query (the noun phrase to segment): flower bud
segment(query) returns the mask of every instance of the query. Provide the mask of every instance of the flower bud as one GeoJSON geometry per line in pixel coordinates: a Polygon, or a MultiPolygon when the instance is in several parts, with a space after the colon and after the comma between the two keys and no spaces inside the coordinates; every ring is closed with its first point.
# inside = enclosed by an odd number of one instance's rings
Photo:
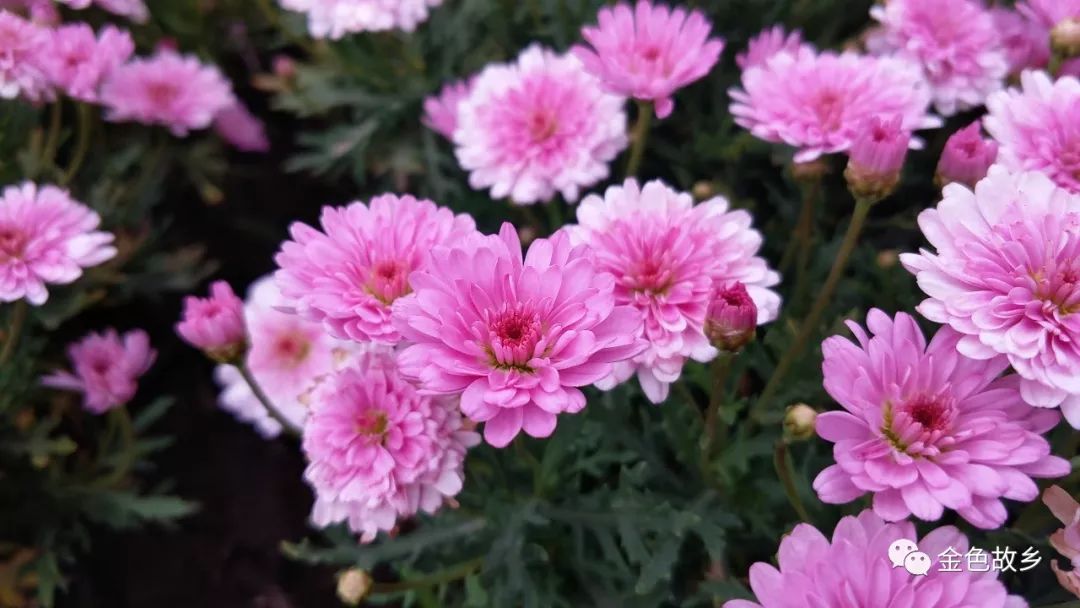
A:
{"type": "Polygon", "coordinates": [[[815,425],[817,413],[811,406],[800,403],[788,407],[786,411],[783,423],[785,436],[794,440],[805,440],[811,438],[815,432],[815,425]]]}
{"type": "Polygon", "coordinates": [[[338,574],[337,581],[337,594],[340,600],[345,604],[351,606],[357,606],[366,596],[370,590],[373,582],[369,574],[365,571],[358,568],[351,568],[338,574]]]}
{"type": "Polygon", "coordinates": [[[989,168],[997,159],[998,143],[981,136],[978,122],[974,122],[966,127],[957,131],[947,140],[938,163],[935,180],[942,187],[949,183],[956,182],[971,188],[987,174],[989,168]]]}
{"type": "Polygon", "coordinates": [[[876,258],[877,266],[882,269],[889,269],[893,268],[898,264],[900,259],[899,252],[894,249],[887,249],[879,252],[876,258]]]}
{"type": "Polygon", "coordinates": [[[272,68],[275,75],[284,80],[291,80],[296,74],[296,61],[287,55],[279,54],[274,57],[272,61],[272,68]]]}
{"type": "Polygon", "coordinates": [[[721,351],[733,353],[739,351],[755,338],[758,314],[757,307],[742,282],[736,282],[731,285],[717,290],[711,301],[705,325],[705,333],[712,345],[721,351]]]}
{"type": "Polygon", "coordinates": [[[182,319],[176,326],[176,330],[180,337],[215,361],[221,363],[236,363],[243,357],[247,346],[246,332],[242,302],[225,281],[217,281],[211,285],[209,298],[198,298],[190,295],[185,299],[182,319]]]}
{"type": "Polygon", "coordinates": [[[850,191],[857,200],[869,199],[875,201],[883,199],[895,190],[910,142],[910,133],[902,129],[901,117],[884,120],[876,116],[867,121],[862,130],[855,138],[849,152],[849,161],[844,174],[850,191]]]}
{"type": "Polygon", "coordinates": [[[1080,18],[1074,17],[1068,17],[1057,23],[1051,31],[1051,46],[1055,53],[1063,59],[1067,59],[1080,56],[1080,18]]]}
{"type": "Polygon", "coordinates": [[[712,182],[706,180],[702,180],[694,183],[692,190],[692,194],[696,200],[705,200],[715,196],[715,188],[712,182]]]}

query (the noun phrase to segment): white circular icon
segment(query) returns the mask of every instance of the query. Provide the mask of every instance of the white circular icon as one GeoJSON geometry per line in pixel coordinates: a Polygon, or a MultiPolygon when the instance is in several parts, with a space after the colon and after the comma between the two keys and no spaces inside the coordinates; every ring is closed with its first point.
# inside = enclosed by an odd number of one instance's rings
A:
{"type": "Polygon", "coordinates": [[[894,568],[899,567],[906,567],[905,562],[905,558],[910,554],[919,550],[915,542],[909,539],[902,538],[893,542],[888,549],[888,556],[894,568]]]}
{"type": "Polygon", "coordinates": [[[914,551],[905,556],[904,561],[904,567],[910,574],[918,576],[923,576],[927,574],[931,567],[931,559],[929,555],[920,551],[914,551]]]}

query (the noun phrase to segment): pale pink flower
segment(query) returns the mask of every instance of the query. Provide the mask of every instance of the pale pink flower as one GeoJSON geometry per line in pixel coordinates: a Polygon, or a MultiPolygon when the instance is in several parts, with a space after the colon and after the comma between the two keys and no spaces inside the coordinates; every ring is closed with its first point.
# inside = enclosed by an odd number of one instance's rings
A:
{"type": "Polygon", "coordinates": [[[138,386],[138,379],[148,371],[156,358],[156,351],[151,347],[147,334],[141,330],[132,330],[120,336],[113,328],[101,333],[91,333],[67,348],[73,372],[59,371],[42,378],[42,384],[48,387],[84,393],[84,408],[92,413],[101,414],[111,409],[125,405],[135,396],[138,386]]]}
{"type": "Polygon", "coordinates": [[[320,322],[333,336],[343,339],[394,344],[401,338],[391,321],[391,304],[412,291],[410,274],[427,267],[433,247],[460,241],[476,231],[471,216],[458,215],[425,199],[387,194],[372,199],[370,205],[357,201],[345,207],[323,207],[320,230],[296,222],[290,229],[292,240],[284,242],[275,259],[280,269],[275,276],[288,308],[308,319],[320,322]]]}
{"type": "Polygon", "coordinates": [[[1029,407],[1021,397],[1018,376],[999,377],[1009,364],[1004,357],[969,359],[956,350],[963,336],[949,327],[941,328],[928,345],[913,317],[899,312],[894,320],[876,308],[867,315],[868,335],[857,323],[847,322],[859,343],[835,335],[822,343],[824,388],[845,410],[819,414],[815,428],[821,437],[833,443],[836,463],[823,470],[812,484],[823,502],[835,504],[850,502],[868,492],[873,494],[873,510],[886,520],[897,521],[912,516],[929,521],[939,520],[948,507],[979,528],[999,528],[1008,516],[1002,498],[1030,502],[1039,496],[1033,478],[1064,476],[1072,469],[1068,461],[1050,454],[1050,445],[1041,435],[1059,422],[1057,412],[1029,407]]]}
{"type": "Polygon", "coordinates": [[[93,103],[97,101],[99,88],[104,79],[116,68],[127,61],[134,51],[134,43],[129,33],[112,26],[105,26],[97,37],[91,27],[82,23],[61,26],[51,31],[52,37],[49,52],[41,54],[41,65],[52,84],[71,97],[83,101],[93,103]]]}
{"type": "Polygon", "coordinates": [[[246,333],[242,302],[235,294],[229,284],[223,281],[216,281],[211,285],[209,298],[185,297],[181,321],[175,327],[176,332],[191,345],[203,351],[216,360],[229,361],[243,354],[246,348],[246,333]]]}
{"type": "Polygon", "coordinates": [[[730,211],[727,201],[720,196],[695,205],[690,194],[677,192],[659,181],[649,182],[642,188],[631,178],[622,185],[609,187],[603,197],[593,194],[583,199],[577,211],[579,225],[569,229],[574,242],[586,245],[593,253],[596,269],[615,277],[614,304],[632,307],[644,318],[643,337],[649,347],[632,359],[615,363],[611,374],[596,384],[607,391],[636,373],[645,395],[655,404],[667,399],[670,384],[677,380],[687,359],[705,362],[718,354],[705,335],[704,326],[714,292],[736,281],[746,285],[758,308],[755,325],[776,319],[781,298],[769,288],[779,283],[779,277],[758,254],[763,239],[752,227],[752,216],[743,210],[730,211]]]}
{"type": "Polygon", "coordinates": [[[267,137],[264,123],[249,111],[243,103],[236,101],[231,105],[218,112],[213,121],[213,129],[224,140],[238,150],[249,152],[267,152],[271,146],[267,137]]]}
{"type": "Polygon", "coordinates": [[[723,608],[886,608],[1026,608],[1027,604],[1021,597],[1010,595],[993,570],[979,571],[968,567],[964,559],[970,545],[966,536],[953,526],[938,527],[919,539],[914,525],[909,522],[887,523],[872,511],[864,510],[859,515],[843,517],[834,530],[831,541],[810,524],[800,523],[781,541],[777,557],[777,567],[765,562],[757,562],[750,567],[749,580],[757,601],[729,600],[723,608]],[[894,567],[889,558],[889,546],[900,540],[912,541],[932,562],[926,576],[910,574],[904,567],[894,567]],[[950,550],[959,556],[957,565],[943,563],[941,555],[950,550]]]}
{"type": "Polygon", "coordinates": [[[1043,501],[1053,514],[1065,527],[1057,530],[1050,537],[1051,545],[1061,554],[1070,559],[1072,568],[1064,571],[1058,567],[1057,560],[1051,560],[1051,567],[1063,588],[1080,598],[1080,504],[1067,492],[1057,485],[1047,488],[1043,494],[1043,501]]]}
{"type": "Polygon", "coordinates": [[[418,379],[422,389],[433,394],[461,394],[461,411],[473,421],[485,423],[484,437],[491,446],[504,447],[522,430],[534,437],[547,437],[554,431],[557,414],[580,412],[587,403],[580,387],[595,383],[610,375],[614,364],[635,357],[646,345],[636,337],[641,331],[641,316],[633,307],[615,305],[615,279],[595,267],[592,256],[585,246],[574,247],[563,230],[548,239],[535,239],[523,258],[519,238],[511,224],[504,224],[499,236],[475,236],[434,248],[431,263],[411,276],[414,293],[394,304],[394,321],[405,339],[413,343],[402,351],[398,359],[406,376],[418,379]]]}
{"type": "Polygon", "coordinates": [[[755,337],[758,321],[759,309],[743,283],[737,281],[716,289],[712,296],[705,321],[704,332],[712,346],[723,352],[738,352],[755,337]]]}
{"type": "Polygon", "coordinates": [[[1025,0],[1017,4],[1017,10],[1040,24],[1048,31],[1064,20],[1071,18],[1080,18],[1080,0],[1025,0]]]}
{"type": "Polygon", "coordinates": [[[899,179],[911,138],[910,133],[903,130],[901,116],[883,119],[875,115],[865,123],[862,130],[854,139],[848,154],[849,160],[844,174],[851,192],[858,198],[880,199],[888,195],[894,190],[899,179]]]}
{"type": "Polygon", "coordinates": [[[280,5],[285,9],[305,13],[308,19],[308,28],[313,37],[339,39],[348,34],[367,31],[382,31],[396,29],[411,32],[420,23],[428,19],[430,8],[441,4],[443,0],[279,0],[280,5]]]}
{"type": "Polygon", "coordinates": [[[1022,379],[1020,389],[1025,402],[1038,407],[1060,407],[1072,426],[1080,428],[1080,221],[1080,197],[1056,186],[1040,172],[1014,174],[997,165],[972,191],[956,183],[946,187],[937,208],[925,210],[919,216],[919,226],[935,250],[903,255],[901,259],[928,297],[918,308],[931,321],[950,325],[964,336],[958,346],[965,356],[987,360],[1004,354],[1022,379]]]}
{"type": "Polygon", "coordinates": [[[11,302],[25,298],[32,305],[42,305],[49,299],[46,284],[70,284],[82,275],[83,270],[111,259],[116,254],[111,233],[97,231],[101,219],[94,211],[71,198],[67,192],[51,185],[40,186],[26,182],[20,185],[7,186],[0,197],[0,302],[11,302]]]}
{"type": "Polygon", "coordinates": [[[771,57],[780,53],[798,54],[802,52],[814,52],[814,47],[803,41],[801,31],[797,30],[787,33],[781,25],[775,25],[762,31],[757,35],[749,40],[746,51],[736,56],[736,63],[741,70],[765,65],[771,57]]]}
{"type": "MultiPolygon", "coordinates": [[[[905,60],[886,57],[868,57],[849,52],[838,54],[830,52],[815,53],[807,48],[795,53],[779,53],[762,65],[746,69],[742,75],[743,88],[730,91],[733,102],[730,109],[737,123],[759,138],[776,143],[785,143],[797,148],[795,162],[807,162],[825,154],[848,150],[870,117],[900,115],[903,130],[909,131],[940,126],[941,120],[926,113],[930,98],[930,90],[917,65],[905,60]]],[[[913,148],[922,142],[912,138],[913,148]]]]}
{"type": "Polygon", "coordinates": [[[41,64],[42,57],[46,53],[50,43],[50,36],[48,30],[5,10],[0,10],[0,98],[11,99],[21,96],[31,101],[40,101],[51,96],[48,79],[41,64]]]}
{"type": "Polygon", "coordinates": [[[1026,69],[1046,67],[1050,58],[1050,46],[1049,33],[1045,27],[1014,10],[999,7],[990,9],[1004,49],[1011,74],[1018,74],[1026,69]]]}
{"type": "Polygon", "coordinates": [[[100,98],[107,111],[107,120],[120,122],[129,121],[167,126],[174,135],[185,136],[189,131],[208,127],[218,113],[235,103],[231,85],[216,67],[201,63],[195,56],[177,54],[170,50],[160,50],[151,58],[138,58],[112,71],[102,87],[100,98]]]}
{"type": "Polygon", "coordinates": [[[0,0],[0,10],[11,12],[27,18],[36,24],[44,26],[55,26],[61,19],[53,0],[0,0]]]}
{"type": "Polygon", "coordinates": [[[709,37],[711,24],[700,11],[656,5],[649,0],[638,0],[634,8],[625,2],[599,10],[597,26],[585,26],[581,34],[589,46],[577,45],[571,50],[581,61],[586,70],[598,78],[608,90],[615,94],[653,102],[657,118],[666,118],[674,108],[673,94],[679,89],[705,76],[715,65],[724,47],[723,39],[709,37]]]}
{"type": "Polygon", "coordinates": [[[942,185],[953,182],[958,182],[973,189],[975,184],[986,176],[990,166],[996,161],[998,152],[998,143],[983,137],[980,130],[980,123],[976,121],[952,134],[944,146],[936,171],[936,178],[942,185]]]}
{"type": "Polygon", "coordinates": [[[558,192],[569,201],[576,201],[581,189],[606,178],[609,173],[608,163],[628,144],[623,98],[605,92],[598,81],[584,70],[579,60],[571,55],[558,55],[535,44],[526,49],[513,64],[489,64],[477,78],[468,97],[460,103],[454,139],[458,161],[470,173],[469,182],[474,189],[489,189],[493,198],[509,197],[514,203],[525,204],[548,201],[558,192]]]}
{"type": "Polygon", "coordinates": [[[422,120],[423,124],[432,130],[447,138],[452,139],[458,123],[458,113],[461,102],[470,94],[472,87],[472,79],[452,82],[444,85],[438,94],[425,98],[423,105],[424,113],[422,120]]]}
{"type": "Polygon", "coordinates": [[[145,23],[149,18],[149,12],[143,0],[55,0],[78,10],[89,8],[91,4],[95,4],[102,9],[113,14],[127,18],[137,23],[145,23]]]}

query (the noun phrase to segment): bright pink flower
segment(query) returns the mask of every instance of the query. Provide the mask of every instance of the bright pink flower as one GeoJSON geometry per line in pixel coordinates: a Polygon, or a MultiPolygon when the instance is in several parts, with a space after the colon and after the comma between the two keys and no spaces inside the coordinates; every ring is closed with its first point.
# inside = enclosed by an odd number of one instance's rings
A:
{"type": "Polygon", "coordinates": [[[134,397],[138,386],[138,379],[148,371],[156,358],[156,351],[151,348],[147,334],[141,330],[132,330],[121,336],[113,328],[101,333],[92,333],[68,347],[68,355],[73,368],[72,372],[58,371],[41,379],[45,386],[84,393],[84,408],[92,413],[101,414],[111,409],[125,405],[134,397]]]}
{"type": "Polygon", "coordinates": [[[235,294],[229,284],[223,281],[215,281],[210,288],[210,295],[207,299],[190,296],[185,298],[182,318],[175,328],[178,334],[191,345],[205,352],[215,360],[229,361],[243,354],[246,347],[246,334],[243,310],[243,303],[235,294]]]}
{"type": "Polygon", "coordinates": [[[27,18],[36,24],[44,26],[52,26],[57,24],[61,19],[53,0],[0,0],[0,10],[11,12],[27,18]]]}
{"type": "Polygon", "coordinates": [[[598,78],[608,90],[615,94],[654,102],[656,117],[664,118],[671,114],[675,104],[672,97],[677,90],[705,76],[715,65],[724,47],[723,39],[709,38],[711,24],[700,11],[656,5],[649,0],[638,0],[633,10],[628,3],[620,3],[612,8],[602,8],[598,15],[598,26],[587,26],[582,29],[582,36],[590,46],[577,45],[571,50],[581,61],[587,71],[598,78]]]}
{"type": "Polygon", "coordinates": [[[470,94],[458,107],[458,127],[454,134],[458,161],[470,174],[470,185],[475,189],[490,188],[492,198],[510,197],[514,203],[525,204],[548,201],[558,192],[569,201],[577,200],[581,188],[593,185],[609,175],[608,163],[627,145],[626,120],[622,98],[604,92],[598,80],[584,70],[579,60],[571,55],[559,55],[535,45],[526,49],[514,64],[489,64],[477,78],[470,94]]]}
{"type": "Polygon", "coordinates": [[[973,191],[955,183],[946,187],[938,207],[921,212],[918,224],[935,250],[901,256],[904,263],[928,297],[918,308],[931,321],[948,324],[965,336],[958,345],[965,355],[984,360],[1004,354],[1022,379],[1021,394],[1029,404],[1040,407],[1060,407],[1072,426],[1080,428],[1080,201],[1080,197],[1056,186],[1040,172],[1013,174],[995,165],[973,191]]]}
{"type": "Polygon", "coordinates": [[[419,379],[422,389],[433,394],[461,394],[461,411],[473,421],[485,422],[484,437],[491,446],[504,447],[522,430],[534,437],[547,437],[554,431],[557,413],[578,413],[587,404],[580,387],[598,382],[610,374],[614,364],[640,354],[645,345],[635,337],[641,332],[641,315],[631,307],[615,305],[615,280],[596,268],[587,247],[573,247],[564,231],[533,242],[523,258],[519,239],[511,224],[504,224],[499,236],[475,236],[435,248],[430,263],[409,278],[416,292],[394,304],[394,320],[405,339],[414,343],[403,350],[398,359],[406,376],[419,379]]]}
{"type": "Polygon", "coordinates": [[[742,75],[743,88],[730,91],[733,101],[730,110],[738,124],[748,129],[758,138],[777,143],[785,143],[799,149],[795,157],[796,162],[807,162],[825,154],[848,150],[870,117],[900,115],[903,130],[908,131],[939,126],[941,120],[926,113],[930,98],[930,90],[917,65],[901,59],[868,57],[848,52],[839,55],[831,52],[815,53],[807,48],[797,53],[779,53],[764,64],[745,70],[742,75]]]}
{"type": "Polygon", "coordinates": [[[425,98],[423,106],[424,112],[422,119],[424,125],[448,139],[452,139],[458,123],[458,113],[461,102],[470,94],[472,87],[472,80],[468,79],[448,83],[436,95],[425,98]]]}
{"type": "Polygon", "coordinates": [[[95,230],[100,222],[99,216],[92,210],[71,198],[66,191],[50,185],[40,187],[27,181],[21,185],[6,187],[0,197],[0,302],[11,302],[25,298],[32,305],[42,305],[49,297],[45,284],[70,284],[80,277],[84,268],[95,266],[114,257],[117,251],[111,246],[113,235],[95,230]]]}
{"type": "Polygon", "coordinates": [[[213,129],[220,137],[238,150],[249,152],[267,152],[270,147],[263,122],[251,113],[243,103],[236,101],[231,105],[218,112],[213,121],[213,129]]]}
{"type": "Polygon", "coordinates": [[[1064,20],[1070,18],[1080,18],[1080,0],[1025,0],[1016,5],[1019,11],[1034,21],[1038,22],[1048,31],[1064,20]]]}
{"type": "Polygon", "coordinates": [[[910,133],[903,130],[901,116],[885,119],[874,115],[865,123],[861,132],[856,135],[849,151],[849,159],[845,174],[850,189],[857,198],[865,197],[877,200],[886,196],[894,190],[899,179],[911,138],[910,133]]]}
{"type": "Polygon", "coordinates": [[[709,307],[704,329],[705,334],[714,348],[727,352],[737,352],[754,338],[758,321],[758,307],[750,295],[745,285],[738,280],[729,285],[720,287],[714,291],[709,307]]]}
{"type": "Polygon", "coordinates": [[[781,298],[768,288],[779,283],[779,277],[758,254],[763,239],[751,226],[752,218],[746,211],[730,211],[727,201],[719,196],[696,205],[689,194],[679,193],[657,180],[640,187],[630,178],[621,186],[610,186],[603,196],[588,195],[576,211],[579,225],[569,229],[574,242],[587,245],[594,255],[596,269],[615,277],[614,304],[632,307],[644,318],[643,335],[649,347],[631,360],[616,362],[611,374],[597,384],[606,391],[636,374],[647,397],[655,404],[666,400],[670,384],[677,380],[687,358],[706,362],[718,354],[703,331],[713,292],[737,280],[747,286],[759,309],[754,325],[776,319],[781,298]]]}
{"type": "Polygon", "coordinates": [[[943,185],[952,182],[957,182],[974,189],[976,183],[985,177],[990,167],[997,160],[998,145],[995,141],[981,137],[980,124],[976,121],[951,135],[945,145],[936,170],[937,181],[943,185]]]}
{"type": "Polygon", "coordinates": [[[1067,492],[1057,485],[1047,488],[1043,495],[1043,501],[1055,516],[1065,527],[1057,530],[1050,537],[1051,545],[1061,554],[1070,559],[1072,570],[1063,570],[1058,567],[1057,560],[1051,561],[1051,567],[1063,588],[1080,598],[1080,504],[1067,492]]]}
{"type": "Polygon", "coordinates": [[[390,530],[399,517],[408,517],[420,511],[432,513],[463,488],[464,464],[466,450],[479,442],[479,435],[465,429],[455,399],[423,395],[398,372],[390,355],[374,354],[365,357],[355,365],[327,379],[311,395],[311,414],[304,428],[302,447],[309,463],[304,476],[316,493],[313,521],[322,526],[345,520],[365,543],[373,540],[379,530],[390,530]]]}
{"type": "Polygon", "coordinates": [[[129,33],[112,26],[105,26],[96,38],[92,27],[82,23],[60,26],[51,32],[52,39],[49,52],[41,54],[41,65],[51,82],[69,96],[82,101],[93,103],[97,101],[99,88],[104,79],[116,68],[127,61],[134,50],[134,43],[129,33]]]}
{"type": "Polygon", "coordinates": [[[470,215],[456,215],[426,199],[386,194],[372,199],[369,206],[359,201],[342,208],[324,207],[321,218],[321,231],[301,223],[294,223],[289,230],[293,240],[284,242],[275,260],[280,268],[275,278],[284,296],[286,306],[308,319],[321,322],[333,336],[343,339],[394,344],[401,338],[391,321],[391,304],[412,291],[410,274],[427,267],[433,247],[460,241],[476,231],[470,215]]]}
{"type": "Polygon", "coordinates": [[[50,42],[49,31],[6,10],[0,10],[0,98],[11,99],[21,96],[31,101],[39,101],[51,96],[48,80],[41,64],[41,59],[45,55],[50,42]]]}
{"type": "Polygon", "coordinates": [[[1042,25],[1027,18],[1014,10],[998,7],[990,10],[1003,45],[1011,74],[1020,74],[1024,69],[1041,68],[1046,66],[1050,58],[1049,33],[1042,25]]]}
{"type": "Polygon", "coordinates": [[[430,8],[441,4],[443,0],[279,0],[280,5],[286,9],[304,13],[308,16],[308,28],[313,37],[339,39],[351,33],[397,29],[409,32],[413,31],[417,25],[428,18],[430,8]]]}
{"type": "Polygon", "coordinates": [[[835,504],[850,502],[870,491],[875,512],[889,522],[913,516],[930,521],[941,519],[944,508],[952,509],[978,528],[1000,528],[1007,516],[1002,498],[1024,501],[1037,499],[1038,489],[1031,477],[1057,477],[1070,473],[1070,462],[1051,455],[1049,443],[1039,434],[1052,428],[1060,420],[1056,412],[1029,407],[1021,397],[1018,376],[999,377],[1008,366],[1006,358],[969,359],[956,350],[963,336],[949,327],[941,328],[928,345],[914,318],[900,312],[894,320],[875,308],[866,317],[870,336],[855,322],[847,322],[859,344],[835,335],[822,344],[824,388],[845,410],[819,414],[815,428],[821,437],[833,443],[836,463],[822,471],[812,484],[823,502],[835,504]]]}
{"type": "Polygon", "coordinates": [[[160,50],[151,58],[138,58],[114,70],[104,83],[101,93],[101,102],[107,110],[107,119],[113,121],[129,121],[167,126],[174,135],[185,136],[189,130],[207,128],[218,113],[235,103],[231,85],[216,67],[204,64],[193,56],[186,56],[167,50],[160,50]]]}
{"type": "Polygon", "coordinates": [[[970,546],[967,538],[953,526],[938,527],[919,539],[914,525],[909,522],[887,523],[872,511],[866,510],[856,516],[845,516],[836,526],[831,541],[810,524],[799,524],[781,542],[777,558],[779,568],[761,561],[751,566],[749,580],[757,601],[732,600],[725,603],[723,608],[851,608],[855,607],[894,608],[1027,608],[1026,602],[1018,596],[1010,596],[994,570],[983,572],[970,570],[963,559],[970,546]],[[889,547],[898,540],[914,541],[918,550],[927,554],[933,562],[926,576],[913,575],[901,567],[894,567],[889,558],[889,547]],[[941,563],[939,556],[950,549],[960,556],[958,566],[941,563]]]}
{"type": "Polygon", "coordinates": [[[787,33],[780,24],[764,30],[749,41],[746,52],[736,55],[736,62],[739,68],[744,70],[765,65],[770,58],[780,53],[798,54],[804,52],[814,52],[814,48],[803,41],[801,32],[797,30],[787,33]]]}

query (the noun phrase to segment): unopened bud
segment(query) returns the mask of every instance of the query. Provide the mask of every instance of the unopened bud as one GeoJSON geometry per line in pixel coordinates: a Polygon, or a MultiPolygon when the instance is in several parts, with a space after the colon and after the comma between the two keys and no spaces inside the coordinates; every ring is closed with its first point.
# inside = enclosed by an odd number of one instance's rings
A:
{"type": "Polygon", "coordinates": [[[783,422],[784,432],[787,437],[794,440],[806,440],[814,436],[817,413],[811,406],[801,403],[788,407],[783,422]]]}
{"type": "Polygon", "coordinates": [[[338,574],[337,581],[337,594],[340,600],[345,604],[351,606],[357,606],[367,595],[371,588],[373,581],[369,574],[365,571],[358,568],[352,568],[338,574]]]}
{"type": "Polygon", "coordinates": [[[849,161],[844,174],[850,191],[857,200],[879,201],[892,193],[898,184],[910,140],[910,133],[903,130],[901,118],[899,116],[886,120],[876,117],[869,119],[855,139],[849,152],[849,161]]]}
{"type": "Polygon", "coordinates": [[[989,167],[997,160],[998,144],[994,141],[981,136],[978,122],[974,122],[966,127],[957,131],[947,140],[938,163],[935,179],[940,188],[954,181],[971,188],[987,174],[989,167]]]}
{"type": "Polygon", "coordinates": [[[697,182],[693,185],[692,192],[693,197],[697,200],[703,200],[711,198],[715,195],[715,188],[712,182],[704,180],[697,182]]]}
{"type": "Polygon", "coordinates": [[[890,269],[895,267],[899,261],[899,253],[893,249],[889,249],[887,250],[883,250],[878,253],[876,260],[878,267],[884,269],[890,269]]]}
{"type": "Polygon", "coordinates": [[[742,283],[736,282],[713,293],[705,325],[705,333],[713,346],[721,351],[731,353],[738,352],[755,337],[758,314],[757,306],[742,283]]]}
{"type": "Polygon", "coordinates": [[[176,326],[176,330],[180,337],[193,346],[203,351],[209,358],[219,363],[236,363],[242,360],[247,348],[247,339],[243,303],[225,281],[216,281],[211,285],[209,297],[203,298],[189,296],[185,299],[181,321],[176,326]]]}
{"type": "Polygon", "coordinates": [[[1055,53],[1063,59],[1067,59],[1080,56],[1080,18],[1076,17],[1068,17],[1057,23],[1051,31],[1051,46],[1055,53]]]}

